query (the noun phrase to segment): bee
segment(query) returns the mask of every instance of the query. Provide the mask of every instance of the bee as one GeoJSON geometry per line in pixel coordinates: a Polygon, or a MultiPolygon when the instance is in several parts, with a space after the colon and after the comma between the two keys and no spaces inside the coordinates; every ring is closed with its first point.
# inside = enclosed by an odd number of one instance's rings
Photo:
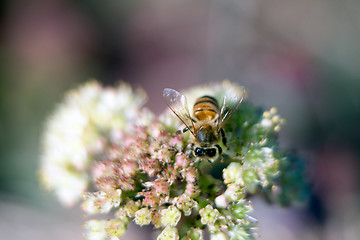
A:
{"type": "Polygon", "coordinates": [[[220,139],[225,147],[226,145],[226,137],[223,127],[226,122],[237,110],[245,95],[245,90],[243,89],[236,91],[230,91],[224,96],[221,108],[219,108],[218,102],[214,97],[205,95],[196,100],[193,107],[193,117],[190,115],[185,96],[173,89],[165,88],[163,91],[163,96],[168,106],[172,111],[181,121],[186,127],[182,130],[177,131],[177,133],[191,131],[192,151],[195,156],[201,159],[206,159],[213,162],[217,157],[221,155],[223,151],[219,144],[220,139]]]}

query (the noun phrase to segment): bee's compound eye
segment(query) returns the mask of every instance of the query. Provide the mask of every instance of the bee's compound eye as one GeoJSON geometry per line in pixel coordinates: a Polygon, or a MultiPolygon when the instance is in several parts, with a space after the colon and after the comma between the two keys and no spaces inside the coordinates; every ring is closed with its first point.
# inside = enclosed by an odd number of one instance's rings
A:
{"type": "Polygon", "coordinates": [[[214,148],[208,148],[210,149],[206,149],[206,155],[210,157],[214,157],[216,154],[216,149],[214,148]]]}
{"type": "Polygon", "coordinates": [[[197,148],[196,148],[194,152],[196,156],[203,156],[205,153],[203,149],[197,148]]]}

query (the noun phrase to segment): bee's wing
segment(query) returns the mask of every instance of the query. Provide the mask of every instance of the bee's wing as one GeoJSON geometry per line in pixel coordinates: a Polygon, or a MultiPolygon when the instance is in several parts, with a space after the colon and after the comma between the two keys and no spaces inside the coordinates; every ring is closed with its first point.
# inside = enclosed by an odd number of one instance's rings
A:
{"type": "Polygon", "coordinates": [[[237,89],[237,91],[229,91],[224,95],[222,107],[221,108],[219,117],[218,122],[218,130],[220,130],[228,119],[236,112],[239,107],[245,96],[245,91],[242,87],[241,89],[237,89]]]}
{"type": "Polygon", "coordinates": [[[163,97],[166,102],[168,106],[174,113],[185,125],[190,131],[193,135],[194,133],[194,123],[190,115],[188,108],[186,99],[184,95],[173,89],[167,88],[166,87],[163,91],[163,97]]]}

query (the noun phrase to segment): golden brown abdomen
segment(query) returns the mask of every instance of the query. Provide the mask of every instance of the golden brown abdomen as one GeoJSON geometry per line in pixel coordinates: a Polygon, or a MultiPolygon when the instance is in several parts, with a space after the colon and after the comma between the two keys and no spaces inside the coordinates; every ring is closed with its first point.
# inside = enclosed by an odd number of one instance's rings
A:
{"type": "Polygon", "coordinates": [[[193,109],[193,113],[195,118],[200,121],[205,120],[213,120],[217,118],[219,110],[217,100],[212,97],[208,96],[204,96],[196,100],[193,109]]]}

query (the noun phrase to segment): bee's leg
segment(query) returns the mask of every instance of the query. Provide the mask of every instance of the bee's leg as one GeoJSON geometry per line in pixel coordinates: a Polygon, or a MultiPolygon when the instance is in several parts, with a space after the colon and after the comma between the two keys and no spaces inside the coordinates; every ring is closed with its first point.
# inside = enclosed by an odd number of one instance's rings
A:
{"type": "Polygon", "coordinates": [[[185,132],[189,130],[189,127],[186,127],[182,130],[178,130],[177,129],[176,134],[186,133],[185,132]]]}
{"type": "Polygon", "coordinates": [[[218,152],[220,156],[222,153],[222,149],[218,144],[214,144],[216,145],[214,146],[218,148],[218,152]]]}
{"type": "Polygon", "coordinates": [[[221,128],[220,130],[222,138],[222,141],[225,146],[226,146],[227,141],[224,130],[221,128]]]}

